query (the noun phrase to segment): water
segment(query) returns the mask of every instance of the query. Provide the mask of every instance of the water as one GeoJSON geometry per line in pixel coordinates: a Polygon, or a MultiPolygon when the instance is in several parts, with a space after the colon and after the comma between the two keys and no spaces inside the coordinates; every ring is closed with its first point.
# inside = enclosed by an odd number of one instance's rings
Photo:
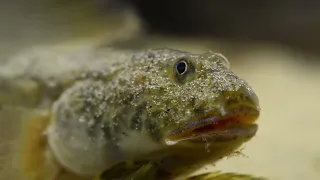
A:
{"type": "MultiPolygon", "coordinates": [[[[319,129],[320,125],[319,109],[320,95],[320,64],[309,60],[313,58],[320,62],[320,57],[312,57],[283,46],[268,44],[250,44],[234,43],[223,41],[210,41],[173,38],[167,38],[156,36],[148,37],[148,44],[152,47],[164,46],[197,52],[205,50],[210,50],[221,53],[229,59],[232,69],[243,78],[249,82],[258,95],[261,106],[261,116],[258,122],[260,127],[255,138],[248,142],[242,151],[247,157],[237,156],[223,160],[213,168],[209,167],[204,171],[218,170],[248,173],[269,177],[276,180],[315,180],[320,179],[320,133],[319,129]]],[[[21,36],[9,35],[1,32],[0,37],[3,39],[0,46],[3,58],[15,53],[23,47],[38,42],[50,44],[60,47],[55,38],[59,38],[60,45],[68,48],[86,44],[95,44],[99,40],[99,34],[103,38],[112,25],[106,26],[104,21],[92,16],[98,25],[100,21],[103,26],[97,25],[100,29],[91,33],[84,33],[87,39],[79,44],[79,40],[84,36],[80,33],[76,36],[72,35],[72,29],[64,28],[51,29],[50,32],[37,32],[28,25],[28,31],[34,33],[26,34],[22,33],[25,23],[15,21],[15,31],[21,36]],[[66,32],[63,37],[57,32],[66,32]],[[9,42],[14,42],[9,45],[5,45],[9,42]]],[[[45,23],[47,28],[49,23],[43,20],[38,22],[35,28],[42,27],[40,23],[45,23]]],[[[19,19],[18,14],[11,18],[19,19]]],[[[210,144],[203,148],[209,149],[210,144]]],[[[0,175],[0,180],[4,177],[0,175]]],[[[167,142],[174,144],[175,142],[167,142]]]]}

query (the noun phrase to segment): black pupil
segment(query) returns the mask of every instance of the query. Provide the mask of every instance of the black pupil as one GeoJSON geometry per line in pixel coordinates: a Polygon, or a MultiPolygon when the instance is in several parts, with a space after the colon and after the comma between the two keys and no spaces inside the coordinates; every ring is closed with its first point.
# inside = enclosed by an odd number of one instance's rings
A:
{"type": "Polygon", "coordinates": [[[186,63],[182,61],[183,62],[178,62],[178,65],[177,63],[176,68],[179,74],[182,74],[186,71],[187,67],[186,63]]]}

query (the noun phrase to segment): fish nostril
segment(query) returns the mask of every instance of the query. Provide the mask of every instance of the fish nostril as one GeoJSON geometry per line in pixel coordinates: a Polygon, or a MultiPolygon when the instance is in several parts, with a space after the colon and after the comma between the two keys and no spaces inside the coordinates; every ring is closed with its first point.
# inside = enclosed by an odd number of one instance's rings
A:
{"type": "Polygon", "coordinates": [[[236,98],[229,97],[226,101],[225,104],[225,106],[230,107],[231,106],[239,103],[239,100],[236,98]]]}
{"type": "Polygon", "coordinates": [[[219,97],[221,98],[220,101],[224,106],[229,107],[239,104],[239,100],[238,93],[233,91],[226,91],[219,97]]]}
{"type": "Polygon", "coordinates": [[[239,96],[239,100],[242,101],[246,101],[247,99],[247,97],[245,93],[241,92],[239,96]]]}

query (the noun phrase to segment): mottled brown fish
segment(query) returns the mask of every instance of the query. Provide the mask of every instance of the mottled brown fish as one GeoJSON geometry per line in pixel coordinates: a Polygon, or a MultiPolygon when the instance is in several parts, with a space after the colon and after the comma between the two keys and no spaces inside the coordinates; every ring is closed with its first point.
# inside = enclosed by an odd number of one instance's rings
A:
{"type": "MultiPolygon", "coordinates": [[[[9,178],[14,174],[16,179],[41,180],[86,179],[126,179],[143,180],[174,179],[219,180],[237,178],[244,180],[257,180],[262,178],[246,175],[227,173],[213,173],[188,177],[187,175],[232,153],[256,134],[258,127],[255,123],[260,111],[258,99],[251,87],[229,69],[229,63],[225,57],[217,53],[194,54],[171,49],[154,49],[137,52],[126,52],[110,49],[83,51],[68,55],[43,50],[37,51],[29,58],[24,54],[9,61],[0,68],[0,104],[4,107],[17,107],[28,109],[29,114],[22,123],[19,137],[12,155],[16,166],[13,171],[8,164],[2,164],[2,177],[9,178]]],[[[0,116],[0,122],[9,120],[0,116]]]]}

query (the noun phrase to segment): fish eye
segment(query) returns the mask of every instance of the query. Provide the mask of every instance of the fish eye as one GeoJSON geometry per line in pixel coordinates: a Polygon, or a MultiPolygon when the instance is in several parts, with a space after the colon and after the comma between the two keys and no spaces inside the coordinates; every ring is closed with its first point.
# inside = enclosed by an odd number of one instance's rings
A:
{"type": "Polygon", "coordinates": [[[175,66],[175,68],[178,74],[181,75],[185,74],[188,70],[188,65],[186,61],[185,60],[181,60],[177,62],[175,66]]]}
{"type": "Polygon", "coordinates": [[[193,80],[196,76],[195,69],[195,65],[192,60],[191,57],[184,57],[177,60],[172,68],[174,76],[175,83],[176,82],[182,84],[193,80]]]}

